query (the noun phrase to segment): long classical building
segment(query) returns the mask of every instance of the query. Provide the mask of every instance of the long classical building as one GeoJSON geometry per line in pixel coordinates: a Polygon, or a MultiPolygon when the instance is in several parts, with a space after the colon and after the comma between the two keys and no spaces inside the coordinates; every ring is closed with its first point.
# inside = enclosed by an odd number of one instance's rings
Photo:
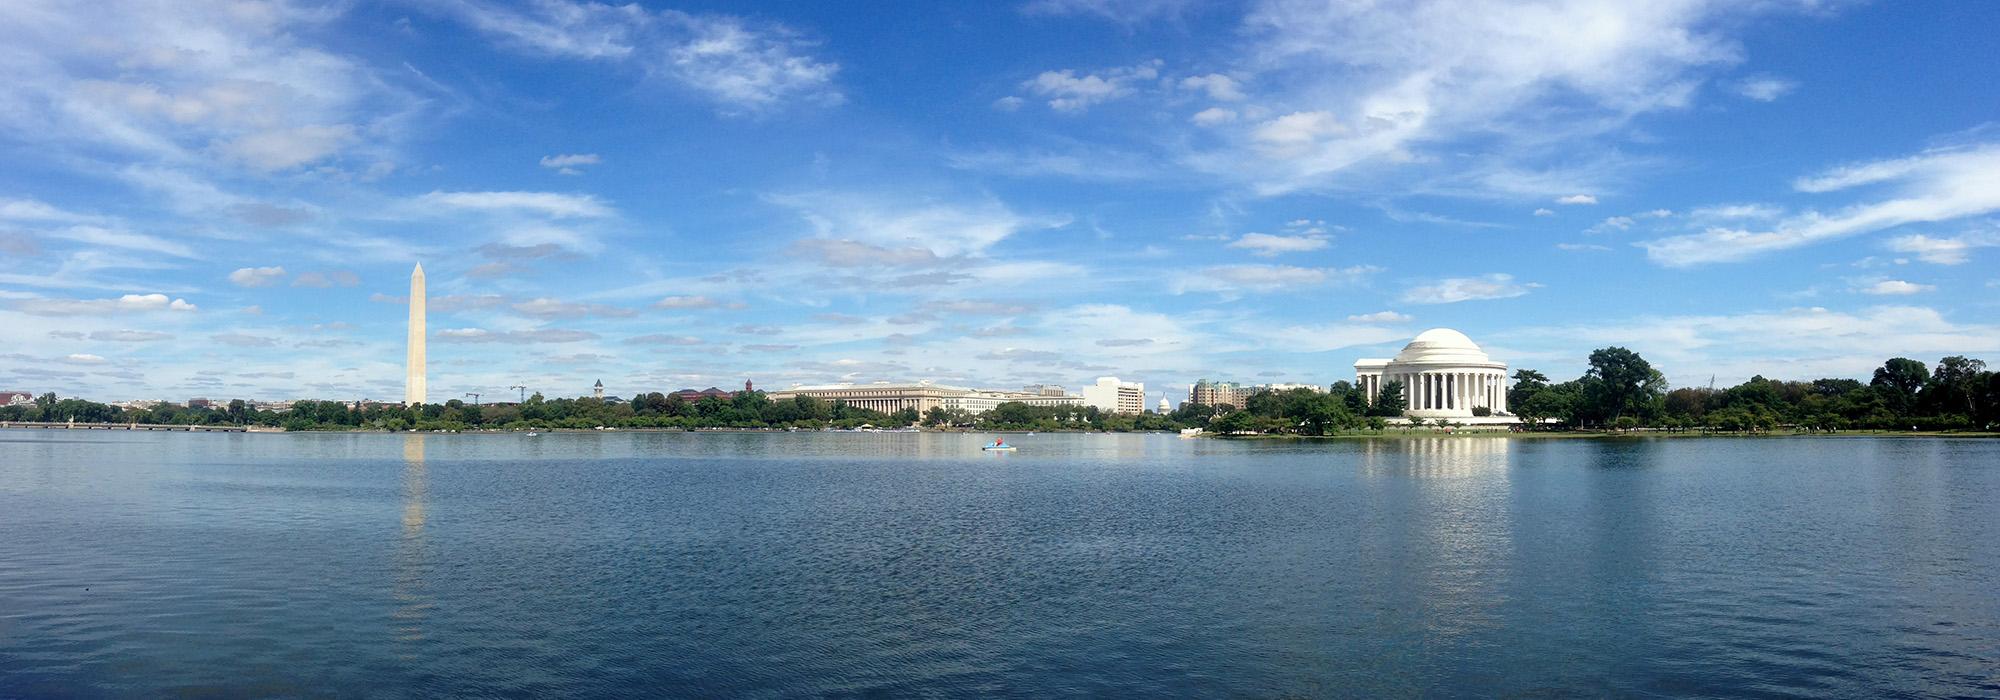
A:
{"type": "Polygon", "coordinates": [[[788,400],[797,396],[807,396],[825,401],[842,401],[851,406],[889,413],[911,408],[922,414],[934,408],[978,414],[991,410],[1002,403],[1019,402],[1034,406],[1075,406],[1084,403],[1083,397],[1046,391],[1024,392],[981,390],[918,382],[912,383],[839,384],[811,386],[796,386],[768,393],[771,400],[788,400]]]}
{"type": "Polygon", "coordinates": [[[1507,416],[1507,365],[1492,359],[1465,335],[1453,329],[1437,328],[1420,333],[1392,359],[1363,359],[1355,362],[1356,382],[1372,402],[1388,382],[1401,382],[1407,407],[1405,413],[1408,417],[1464,419],[1473,417],[1475,408],[1485,407],[1494,416],[1507,416]]]}

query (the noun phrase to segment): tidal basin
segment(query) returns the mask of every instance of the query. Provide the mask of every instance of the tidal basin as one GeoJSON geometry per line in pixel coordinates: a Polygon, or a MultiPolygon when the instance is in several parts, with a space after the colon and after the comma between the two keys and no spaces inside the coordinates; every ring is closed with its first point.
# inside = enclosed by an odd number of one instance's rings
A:
{"type": "Polygon", "coordinates": [[[1159,435],[1016,435],[1017,454],[980,453],[983,434],[559,434],[539,435],[220,434],[0,431],[0,697],[201,695],[434,697],[448,695],[680,696],[1469,696],[1954,697],[2000,694],[2000,439],[1880,438],[1195,440],[1159,435]]]}

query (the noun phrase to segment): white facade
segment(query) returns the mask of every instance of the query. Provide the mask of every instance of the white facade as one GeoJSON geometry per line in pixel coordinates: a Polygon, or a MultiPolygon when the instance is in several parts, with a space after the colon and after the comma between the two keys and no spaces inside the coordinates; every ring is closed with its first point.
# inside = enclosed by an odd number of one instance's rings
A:
{"type": "Polygon", "coordinates": [[[412,271],[410,287],[406,366],[406,390],[403,405],[412,406],[427,403],[426,310],[426,288],[425,275],[419,263],[412,271]]]}
{"type": "Polygon", "coordinates": [[[1462,419],[1473,418],[1475,407],[1488,408],[1494,416],[1506,416],[1507,365],[1494,361],[1469,338],[1455,330],[1439,328],[1425,331],[1413,339],[1394,359],[1362,359],[1355,363],[1357,385],[1373,401],[1387,382],[1401,382],[1406,403],[1405,415],[1410,417],[1462,419]]]}
{"type": "Polygon", "coordinates": [[[1073,395],[982,390],[918,382],[914,383],[839,384],[814,386],[796,386],[767,394],[771,400],[787,400],[801,395],[827,401],[843,401],[852,406],[891,413],[910,408],[924,414],[933,408],[977,414],[985,413],[1003,403],[1018,402],[1034,406],[1074,406],[1083,404],[1083,398],[1073,395]]]}
{"type": "Polygon", "coordinates": [[[1099,377],[1095,384],[1084,387],[1081,391],[1083,404],[1096,407],[1102,412],[1125,414],[1136,414],[1145,412],[1145,393],[1143,383],[1122,381],[1115,377],[1099,377]]]}

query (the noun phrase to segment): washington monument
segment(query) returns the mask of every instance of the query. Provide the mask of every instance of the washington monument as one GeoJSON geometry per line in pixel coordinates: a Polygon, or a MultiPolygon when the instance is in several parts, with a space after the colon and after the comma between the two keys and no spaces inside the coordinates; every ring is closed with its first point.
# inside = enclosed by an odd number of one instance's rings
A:
{"type": "Polygon", "coordinates": [[[406,380],[405,405],[412,406],[427,403],[426,332],[426,292],[424,272],[419,263],[413,270],[410,283],[406,380]]]}

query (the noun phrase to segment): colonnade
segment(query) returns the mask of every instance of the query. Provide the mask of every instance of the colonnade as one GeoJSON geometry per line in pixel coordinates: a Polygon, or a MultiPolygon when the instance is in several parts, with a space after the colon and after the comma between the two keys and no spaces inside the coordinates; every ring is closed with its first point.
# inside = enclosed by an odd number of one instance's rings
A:
{"type": "Polygon", "coordinates": [[[1407,411],[1457,411],[1469,414],[1474,407],[1486,407],[1496,414],[1506,413],[1507,386],[1505,372],[1486,370],[1467,370],[1463,371],[1430,371],[1362,376],[1363,388],[1371,400],[1379,395],[1382,385],[1391,381],[1402,382],[1407,411]]]}

